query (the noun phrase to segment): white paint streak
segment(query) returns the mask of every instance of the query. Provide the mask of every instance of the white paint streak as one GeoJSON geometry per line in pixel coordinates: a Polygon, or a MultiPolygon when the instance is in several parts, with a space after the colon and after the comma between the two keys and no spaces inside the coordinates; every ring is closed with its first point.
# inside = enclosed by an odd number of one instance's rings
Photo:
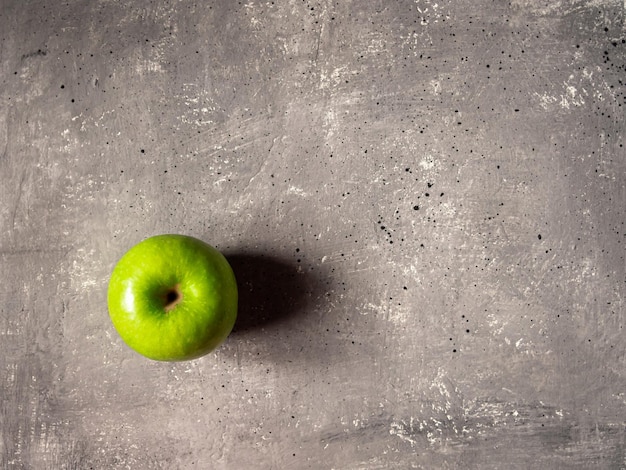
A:
{"type": "Polygon", "coordinates": [[[434,168],[435,168],[436,163],[434,158],[432,155],[428,155],[422,159],[419,164],[420,167],[425,170],[430,170],[434,168]]]}
{"type": "Polygon", "coordinates": [[[98,263],[94,258],[96,253],[95,249],[86,250],[85,248],[79,248],[76,252],[76,256],[71,265],[69,272],[71,283],[76,290],[90,290],[98,284],[98,282],[107,282],[100,277],[96,268],[98,263]]]}
{"type": "Polygon", "coordinates": [[[294,186],[290,186],[287,191],[288,194],[294,194],[301,197],[305,197],[309,195],[307,192],[306,192],[301,188],[294,186]]]}
{"type": "Polygon", "coordinates": [[[582,72],[582,77],[578,77],[573,74],[568,77],[568,79],[561,84],[560,90],[554,90],[550,92],[541,92],[543,93],[534,92],[533,95],[537,100],[540,107],[547,111],[555,109],[553,105],[557,104],[560,108],[569,110],[573,107],[580,107],[586,104],[585,97],[589,96],[588,87],[593,87],[591,80],[593,74],[584,69],[582,72]]]}

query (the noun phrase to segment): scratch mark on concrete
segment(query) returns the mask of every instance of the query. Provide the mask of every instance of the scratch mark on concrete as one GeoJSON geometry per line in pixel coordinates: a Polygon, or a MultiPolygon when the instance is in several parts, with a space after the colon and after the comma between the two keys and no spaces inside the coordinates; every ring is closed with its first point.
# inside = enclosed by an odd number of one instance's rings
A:
{"type": "Polygon", "coordinates": [[[11,228],[12,236],[15,242],[17,210],[18,211],[21,201],[24,183],[26,175],[26,173],[24,170],[21,175],[17,190],[16,199],[14,203],[12,212],[11,217],[11,228]]]}

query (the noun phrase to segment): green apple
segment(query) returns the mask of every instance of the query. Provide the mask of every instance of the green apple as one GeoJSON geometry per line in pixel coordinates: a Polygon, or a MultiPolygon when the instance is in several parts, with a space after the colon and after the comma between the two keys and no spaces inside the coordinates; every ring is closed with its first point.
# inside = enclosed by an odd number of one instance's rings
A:
{"type": "Polygon", "coordinates": [[[142,241],[130,249],[117,263],[112,273],[108,288],[108,309],[113,325],[126,344],[139,353],[154,360],[170,361],[187,360],[200,357],[213,350],[224,341],[233,328],[237,315],[237,286],[234,274],[227,260],[218,250],[198,239],[181,235],[168,234],[155,236],[142,241]]]}

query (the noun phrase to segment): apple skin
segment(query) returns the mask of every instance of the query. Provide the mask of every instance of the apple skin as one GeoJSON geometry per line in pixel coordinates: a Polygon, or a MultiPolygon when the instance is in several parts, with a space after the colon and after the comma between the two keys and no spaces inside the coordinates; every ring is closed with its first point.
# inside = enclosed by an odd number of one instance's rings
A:
{"type": "Polygon", "coordinates": [[[218,250],[198,239],[184,235],[166,234],[150,237],[133,246],[117,263],[112,273],[108,288],[108,307],[111,320],[116,330],[127,345],[137,352],[151,359],[163,361],[178,361],[198,358],[213,350],[223,342],[230,333],[236,320],[238,297],[236,280],[231,267],[226,259],[218,250]]]}

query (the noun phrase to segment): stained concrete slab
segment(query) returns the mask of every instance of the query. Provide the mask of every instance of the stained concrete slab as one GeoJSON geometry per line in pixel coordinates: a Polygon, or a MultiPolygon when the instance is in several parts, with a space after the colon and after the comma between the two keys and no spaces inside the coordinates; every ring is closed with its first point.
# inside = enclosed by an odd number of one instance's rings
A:
{"type": "Polygon", "coordinates": [[[626,468],[625,217],[625,6],[621,0],[407,1],[84,1],[1,0],[0,21],[0,468],[237,469],[626,468]],[[125,346],[110,325],[106,305],[107,280],[116,261],[133,244],[151,235],[169,232],[191,234],[219,247],[232,260],[242,291],[241,319],[227,343],[213,354],[188,363],[158,363],[140,357],[125,346]]]}

